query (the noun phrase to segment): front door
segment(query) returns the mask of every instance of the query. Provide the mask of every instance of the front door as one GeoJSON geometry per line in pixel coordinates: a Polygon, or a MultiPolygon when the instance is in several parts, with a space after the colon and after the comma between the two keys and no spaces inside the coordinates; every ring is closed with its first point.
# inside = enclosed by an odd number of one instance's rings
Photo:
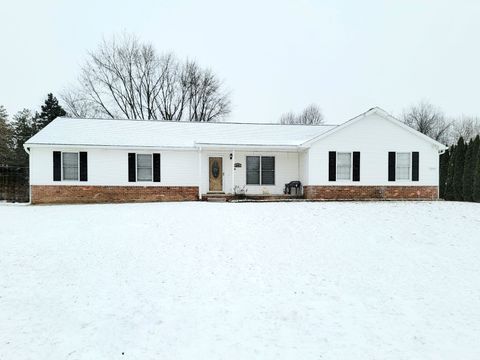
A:
{"type": "Polygon", "coordinates": [[[222,157],[209,157],[209,191],[214,192],[222,192],[223,188],[223,166],[222,157]]]}

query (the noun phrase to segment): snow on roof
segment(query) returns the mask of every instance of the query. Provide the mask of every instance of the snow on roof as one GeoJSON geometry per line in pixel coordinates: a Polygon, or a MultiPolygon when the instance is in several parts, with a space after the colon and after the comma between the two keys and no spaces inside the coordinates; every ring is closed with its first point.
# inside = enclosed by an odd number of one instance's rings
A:
{"type": "Polygon", "coordinates": [[[182,147],[191,148],[197,145],[230,145],[253,146],[297,146],[336,127],[338,125],[293,125],[238,123],[222,123],[186,122],[143,120],[84,119],[60,117],[56,119],[25,143],[28,145],[64,145],[134,147],[182,147]]]}

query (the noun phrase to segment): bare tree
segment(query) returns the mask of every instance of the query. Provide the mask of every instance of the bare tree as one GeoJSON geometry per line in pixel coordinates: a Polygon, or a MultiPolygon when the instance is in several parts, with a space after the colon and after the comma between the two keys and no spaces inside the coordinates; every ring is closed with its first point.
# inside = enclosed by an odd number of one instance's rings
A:
{"type": "Polygon", "coordinates": [[[299,118],[299,123],[302,124],[311,125],[315,125],[324,123],[324,118],[320,108],[316,105],[314,104],[310,104],[312,105],[307,106],[300,115],[299,118]]]}
{"type": "Polygon", "coordinates": [[[188,108],[190,121],[210,121],[228,114],[229,112],[230,103],[227,94],[220,95],[221,91],[221,83],[210,70],[203,70],[194,62],[189,61],[186,65],[185,78],[185,82],[188,92],[188,108]]]}
{"type": "Polygon", "coordinates": [[[452,123],[450,143],[456,143],[461,136],[466,141],[467,141],[476,137],[476,135],[480,135],[480,118],[476,117],[467,116],[463,116],[458,119],[454,120],[452,123]]]}
{"type": "Polygon", "coordinates": [[[152,45],[141,43],[135,36],[123,35],[119,42],[114,38],[110,41],[104,41],[95,52],[89,53],[88,59],[81,70],[78,86],[67,90],[62,96],[70,114],[74,116],[91,116],[113,118],[164,120],[216,121],[227,115],[230,110],[229,95],[222,89],[222,84],[210,70],[203,69],[192,62],[181,63],[173,54],[158,55],[152,45]]]}
{"type": "Polygon", "coordinates": [[[101,111],[99,111],[95,105],[89,99],[85,97],[81,90],[73,87],[69,88],[61,93],[61,98],[67,109],[67,115],[72,117],[83,118],[91,118],[102,117],[101,111]]]}
{"type": "Polygon", "coordinates": [[[422,101],[417,104],[410,107],[404,111],[402,118],[404,123],[418,131],[442,143],[448,143],[449,134],[448,134],[451,124],[446,118],[443,112],[426,101],[422,101]]]}
{"type": "Polygon", "coordinates": [[[324,124],[324,118],[320,108],[316,104],[311,104],[304,109],[299,115],[294,114],[293,112],[289,112],[284,114],[280,117],[280,124],[292,124],[315,125],[324,124]]]}
{"type": "Polygon", "coordinates": [[[297,117],[293,112],[289,112],[281,115],[280,119],[280,123],[283,124],[296,124],[297,122],[297,117]]]}

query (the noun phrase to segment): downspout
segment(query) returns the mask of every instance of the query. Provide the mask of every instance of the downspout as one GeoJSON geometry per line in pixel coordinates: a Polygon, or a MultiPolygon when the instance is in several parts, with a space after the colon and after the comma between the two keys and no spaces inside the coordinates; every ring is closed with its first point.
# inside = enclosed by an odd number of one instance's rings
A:
{"type": "Polygon", "coordinates": [[[299,182],[300,180],[300,176],[301,178],[300,173],[301,173],[300,170],[300,147],[297,147],[297,176],[299,182]]]}
{"type": "Polygon", "coordinates": [[[29,148],[24,145],[24,149],[29,156],[29,170],[28,168],[29,174],[29,203],[27,204],[31,205],[32,194],[31,179],[31,163],[30,148],[29,148]]]}
{"type": "MultiPolygon", "coordinates": [[[[437,192],[437,196],[436,200],[439,200],[440,198],[440,185],[436,188],[438,188],[437,192]]],[[[440,155],[444,154],[448,148],[447,146],[446,149],[439,150],[438,153],[440,155]]],[[[440,172],[440,159],[439,161],[439,174],[440,172]]],[[[439,178],[440,180],[440,175],[439,178]]]]}
{"type": "Polygon", "coordinates": [[[235,194],[235,149],[233,149],[232,152],[232,186],[232,194],[235,194]]]}
{"type": "Polygon", "coordinates": [[[202,158],[201,147],[199,147],[198,150],[199,171],[198,178],[199,200],[202,200],[202,158]]]}

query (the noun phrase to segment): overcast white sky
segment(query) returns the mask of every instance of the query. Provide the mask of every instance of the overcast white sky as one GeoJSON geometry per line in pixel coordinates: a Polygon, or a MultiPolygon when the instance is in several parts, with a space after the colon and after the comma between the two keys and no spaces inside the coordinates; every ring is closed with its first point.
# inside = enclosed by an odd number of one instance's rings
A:
{"type": "Polygon", "coordinates": [[[75,80],[87,51],[95,48],[102,38],[126,31],[154,44],[159,52],[172,51],[181,57],[193,58],[216,72],[231,92],[233,108],[229,121],[252,122],[276,122],[282,112],[300,110],[312,102],[320,105],[329,123],[342,122],[374,106],[379,106],[397,115],[410,103],[426,99],[439,106],[449,115],[480,114],[480,1],[410,0],[393,1],[351,0],[338,1],[280,0],[257,1],[185,0],[137,0],[27,1],[18,0],[1,3],[0,40],[0,101],[11,114],[25,107],[37,109],[49,91],[57,94],[75,80]]]}

